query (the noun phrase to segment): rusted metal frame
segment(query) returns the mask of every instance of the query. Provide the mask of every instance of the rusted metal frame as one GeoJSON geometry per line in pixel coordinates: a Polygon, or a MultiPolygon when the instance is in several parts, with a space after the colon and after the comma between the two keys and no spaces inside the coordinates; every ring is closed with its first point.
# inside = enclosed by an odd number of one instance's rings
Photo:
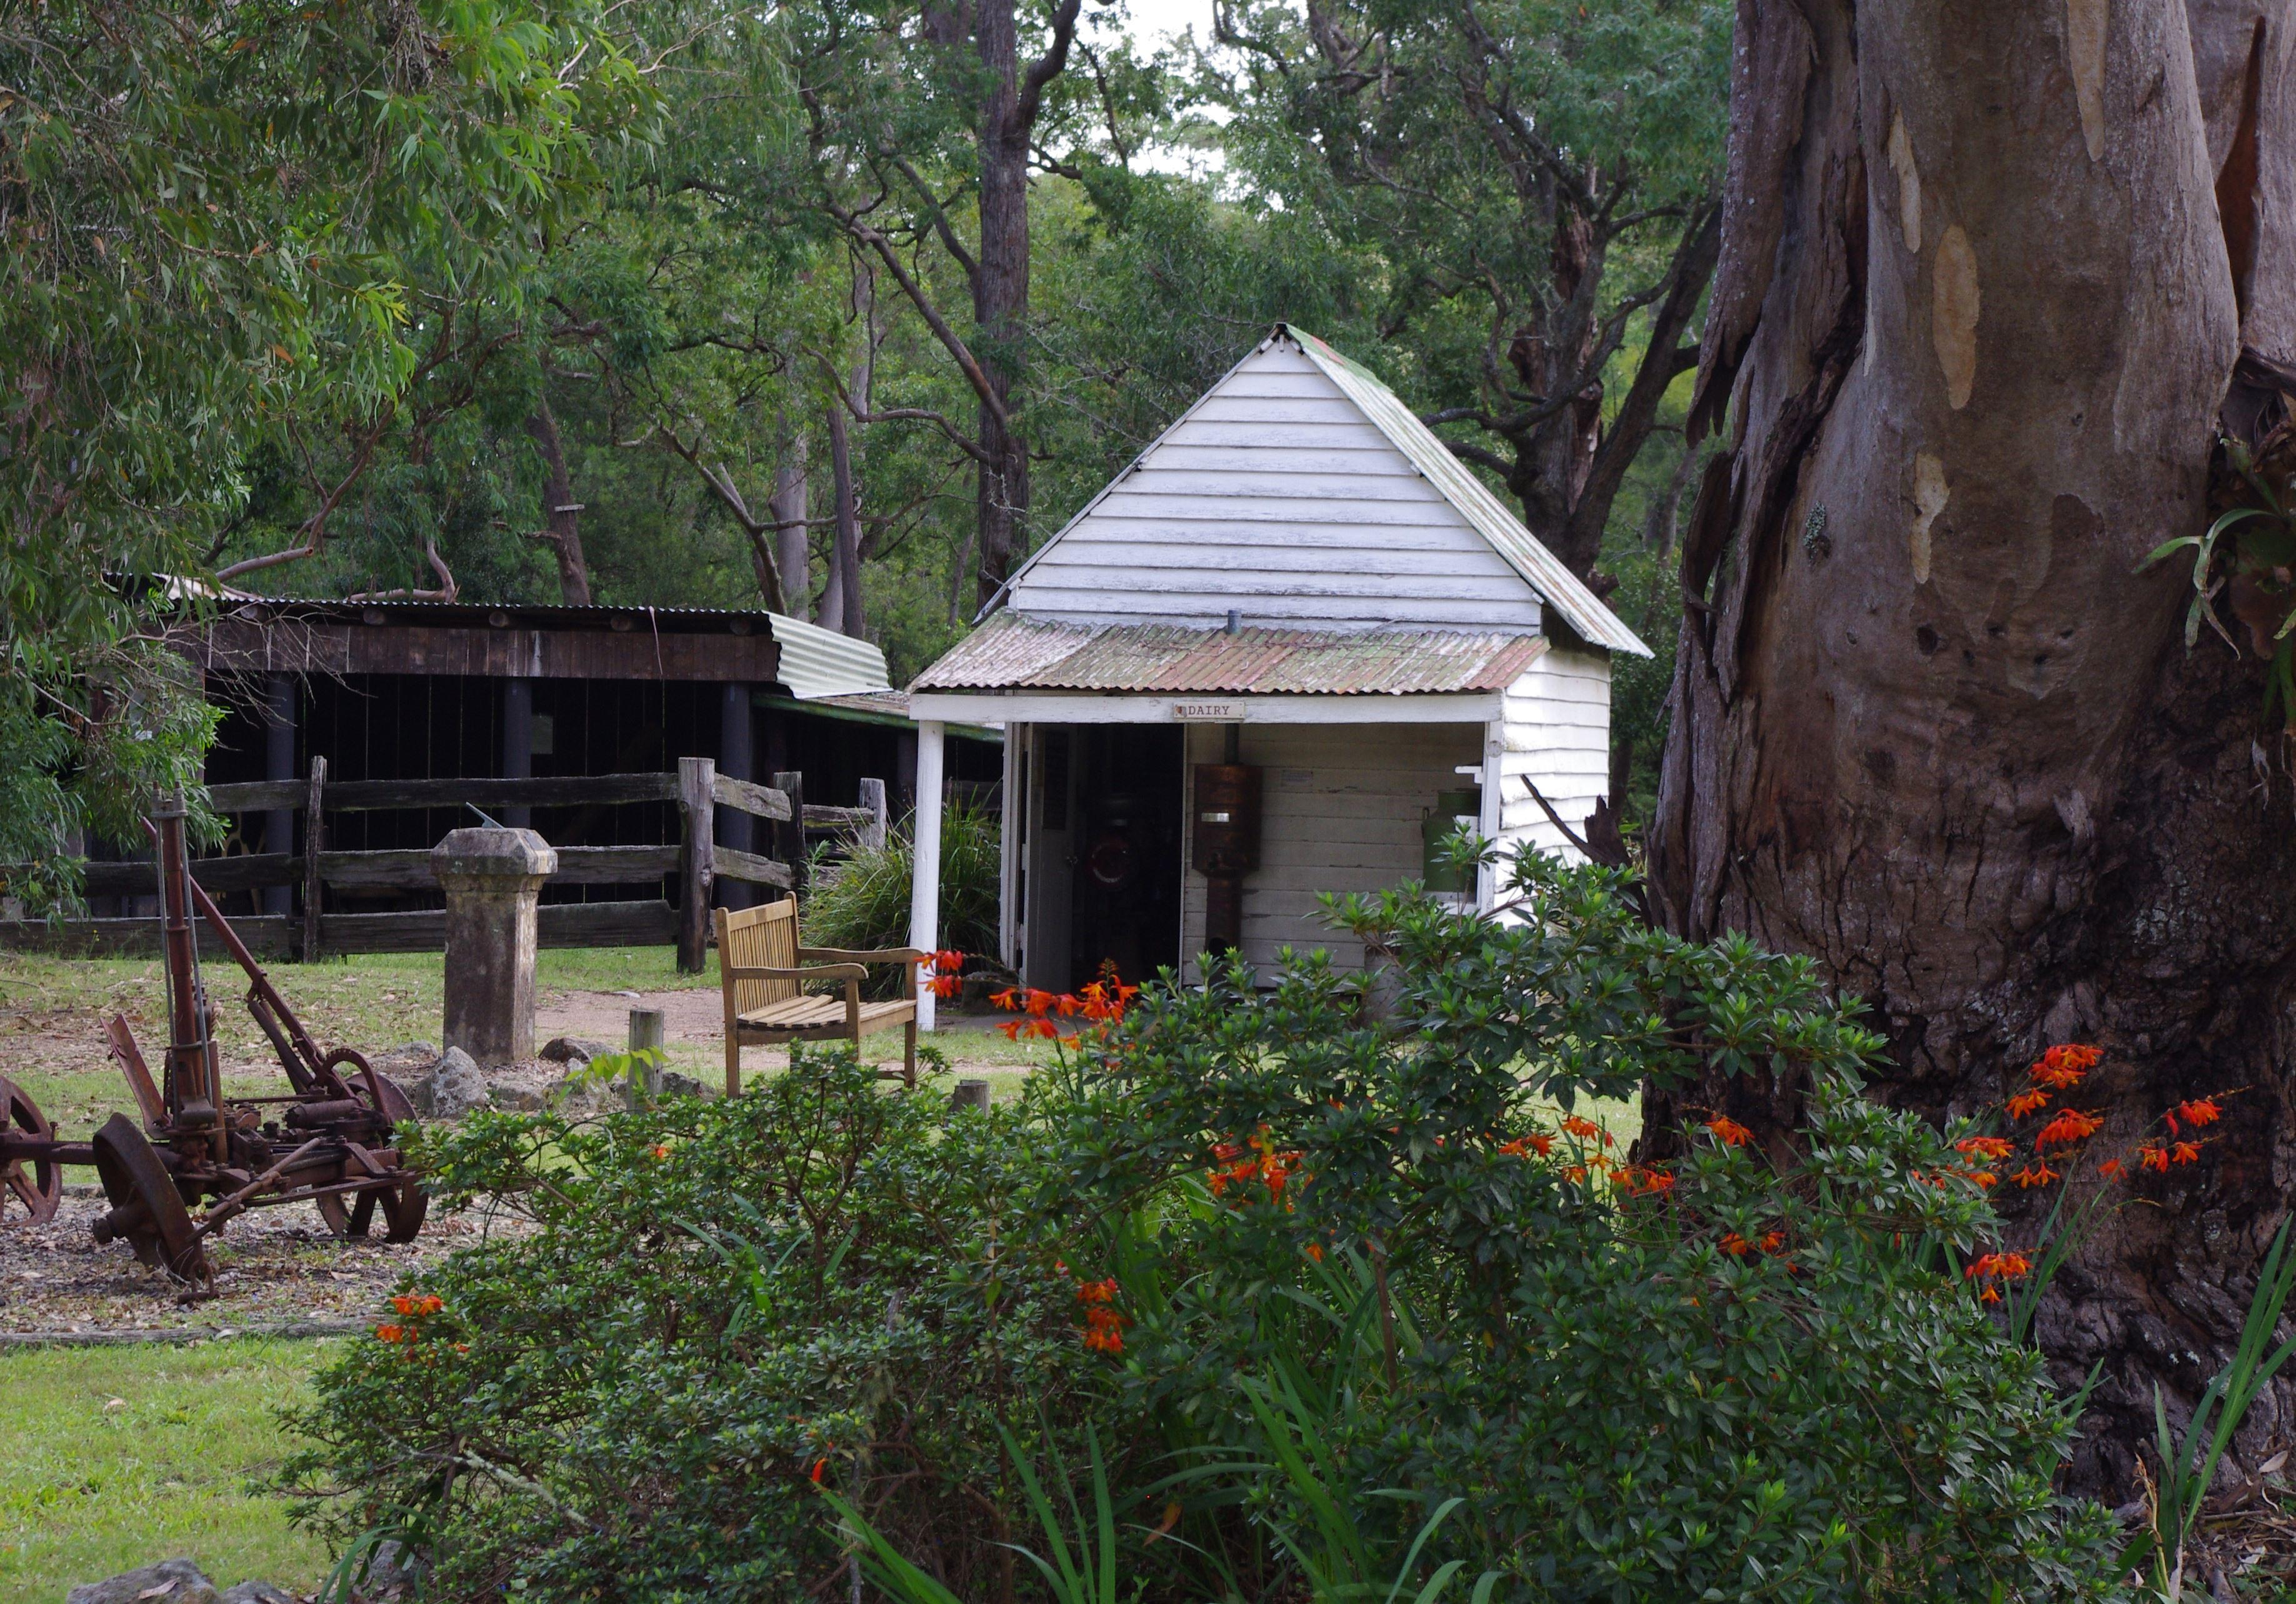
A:
{"type": "Polygon", "coordinates": [[[194,1232],[201,1240],[221,1230],[229,1220],[246,1210],[250,1198],[275,1184],[296,1166],[296,1162],[327,1140],[319,1136],[308,1142],[210,1207],[194,1232]]]}
{"type": "Polygon", "coordinates": [[[321,1052],[297,1015],[269,980],[266,971],[241,939],[204,888],[187,878],[191,895],[209,925],[250,980],[248,1008],[278,1054],[283,1069],[299,1093],[309,1090],[312,1084],[323,1078],[321,1052]]]}

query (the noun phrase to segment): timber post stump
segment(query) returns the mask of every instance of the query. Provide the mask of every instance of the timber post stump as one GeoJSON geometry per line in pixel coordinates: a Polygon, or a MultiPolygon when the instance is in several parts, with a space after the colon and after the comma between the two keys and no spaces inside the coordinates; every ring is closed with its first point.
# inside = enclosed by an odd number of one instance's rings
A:
{"type": "Polygon", "coordinates": [[[452,831],[431,851],[431,869],[446,896],[444,1046],[462,1048],[480,1067],[525,1061],[533,1058],[538,892],[557,866],[557,854],[539,835],[529,829],[469,828],[452,831]]]}

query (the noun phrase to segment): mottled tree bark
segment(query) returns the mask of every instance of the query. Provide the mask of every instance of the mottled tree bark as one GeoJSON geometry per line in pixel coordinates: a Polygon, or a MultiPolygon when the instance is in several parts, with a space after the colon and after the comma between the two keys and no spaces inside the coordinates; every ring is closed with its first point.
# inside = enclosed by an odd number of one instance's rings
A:
{"type": "Polygon", "coordinates": [[[982,102],[979,128],[978,248],[971,275],[976,326],[972,343],[988,390],[978,411],[977,511],[979,529],[979,597],[984,607],[1003,585],[1024,536],[1029,492],[1028,448],[1013,420],[1015,386],[1023,370],[1029,287],[1029,166],[1030,145],[1047,85],[1065,68],[1079,8],[1078,0],[1062,0],[1055,11],[1046,53],[1024,69],[1020,62],[1014,0],[979,0],[973,13],[973,40],[989,87],[982,102]]]}
{"type": "Polygon", "coordinates": [[[546,398],[539,398],[525,427],[535,444],[545,471],[542,495],[545,527],[533,536],[549,547],[556,561],[563,605],[590,606],[592,596],[578,525],[579,506],[576,505],[561,435],[546,398]]]}
{"type": "MultiPolygon", "coordinates": [[[[2296,1170],[2287,1071],[2296,1019],[2296,846],[2290,773],[2259,744],[2262,666],[2208,640],[2188,656],[2178,636],[2189,572],[2136,567],[2161,541],[2202,529],[2216,426],[2243,345],[2283,364],[2296,356],[2296,122],[2289,102],[2290,0],[1740,0],[1724,234],[1692,422],[1727,428],[1729,450],[1706,474],[1683,545],[1684,612],[1651,862],[1658,916],[1688,937],[1742,929],[1771,947],[1809,953],[1872,1008],[1895,1059],[1880,1096],[1936,1116],[1997,1108],[2044,1043],[2088,1039],[2107,1052],[2087,1100],[2109,1116],[2104,1142],[2133,1139],[2177,1098],[2243,1087],[2202,1163],[2136,1188],[2151,1203],[2114,1215],[2056,1284],[2039,1328],[2062,1381],[2103,1367],[2073,1483],[2116,1502],[2131,1496],[2132,1447],[2149,1429],[2156,1380],[2180,1412],[2222,1361],[2296,1170]]],[[[1692,1106],[1723,1106],[1784,1143],[1797,1111],[1795,1088],[1745,1085],[1652,1101],[1656,1127],[1692,1106]]],[[[2296,1404],[2291,1390],[2262,1404],[2238,1444],[2251,1466],[2296,1404]]],[[[2040,1195],[2004,1199],[2016,1236],[2039,1229],[2040,1195]]]]}
{"type": "MultiPolygon", "coordinates": [[[[809,545],[808,473],[808,451],[807,436],[801,431],[791,433],[776,470],[767,511],[775,528],[775,546],[780,581],[791,617],[808,618],[812,593],[809,545]]],[[[760,569],[761,590],[766,588],[764,572],[760,569]]]]}

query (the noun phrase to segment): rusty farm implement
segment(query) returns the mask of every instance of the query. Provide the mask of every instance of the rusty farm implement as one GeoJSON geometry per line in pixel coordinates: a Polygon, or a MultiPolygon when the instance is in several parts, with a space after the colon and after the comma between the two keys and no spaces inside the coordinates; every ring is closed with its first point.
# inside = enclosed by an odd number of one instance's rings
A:
{"type": "Polygon", "coordinates": [[[324,1053],[220,911],[190,875],[183,807],[171,802],[154,812],[150,828],[158,848],[169,1038],[157,1083],[124,1017],[115,1015],[106,1027],[110,1055],[119,1064],[141,1118],[117,1112],[86,1142],[61,1142],[31,1098],[12,1082],[0,1077],[0,1215],[20,1207],[37,1223],[54,1215],[65,1165],[94,1166],[111,1207],[93,1226],[98,1242],[125,1240],[141,1261],[198,1285],[213,1281],[204,1242],[247,1209],[310,1200],[339,1239],[367,1236],[379,1209],[388,1240],[408,1241],[419,1232],[427,1206],[422,1186],[396,1147],[395,1131],[414,1115],[403,1093],[356,1051],[340,1046],[324,1053]],[[275,1053],[291,1090],[282,1095],[227,1098],[193,921],[194,911],[248,977],[247,1008],[275,1053]]]}

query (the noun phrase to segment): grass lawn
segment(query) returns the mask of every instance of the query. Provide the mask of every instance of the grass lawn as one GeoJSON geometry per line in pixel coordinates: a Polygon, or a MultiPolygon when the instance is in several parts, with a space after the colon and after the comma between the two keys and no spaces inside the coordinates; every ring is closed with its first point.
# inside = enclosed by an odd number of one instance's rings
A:
{"type": "Polygon", "coordinates": [[[315,1588],[331,1561],[317,1540],[289,1526],[284,1502],[250,1491],[249,1481],[267,1473],[287,1451],[273,1411],[304,1395],[308,1376],[331,1350],[324,1342],[232,1340],[198,1345],[0,1353],[0,1396],[7,1399],[10,1436],[9,1475],[0,1480],[0,1598],[31,1604],[59,1604],[69,1587],[178,1556],[190,1556],[222,1587],[257,1578],[299,1592],[315,1588]]]}

